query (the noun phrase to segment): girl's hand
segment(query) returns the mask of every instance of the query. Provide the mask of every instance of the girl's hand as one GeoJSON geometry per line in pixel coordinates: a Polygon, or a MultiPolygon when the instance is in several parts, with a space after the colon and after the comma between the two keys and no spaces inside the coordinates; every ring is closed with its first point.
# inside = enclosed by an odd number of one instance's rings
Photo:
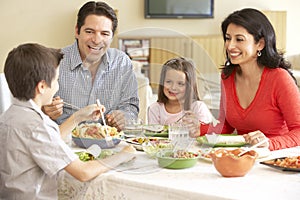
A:
{"type": "MultiPolygon", "coordinates": [[[[244,134],[243,136],[245,139],[246,143],[249,143],[250,145],[254,145],[261,141],[265,139],[268,139],[261,131],[257,130],[257,131],[247,133],[249,134],[244,134]]],[[[263,147],[267,148],[269,147],[269,143],[268,141],[264,143],[259,146],[259,147],[263,147]]]]}
{"type": "Polygon", "coordinates": [[[184,116],[182,120],[184,125],[189,129],[189,133],[190,137],[194,137],[193,138],[200,136],[200,123],[198,119],[195,114],[191,111],[186,111],[184,116]]]}

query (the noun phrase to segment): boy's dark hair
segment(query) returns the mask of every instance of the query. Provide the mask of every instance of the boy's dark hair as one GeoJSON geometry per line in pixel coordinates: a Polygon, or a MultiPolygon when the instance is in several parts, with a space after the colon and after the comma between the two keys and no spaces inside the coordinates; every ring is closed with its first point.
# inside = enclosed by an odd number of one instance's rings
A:
{"type": "Polygon", "coordinates": [[[114,34],[118,25],[118,20],[115,12],[109,5],[104,2],[99,2],[91,1],[86,3],[85,3],[80,9],[77,15],[77,22],[78,34],[80,34],[80,30],[83,25],[84,25],[86,17],[90,15],[93,15],[104,16],[112,20],[112,30],[113,34],[114,34]]]}
{"type": "Polygon", "coordinates": [[[22,44],[10,51],[6,59],[4,69],[5,76],[10,90],[13,96],[18,99],[25,101],[34,98],[36,94],[35,89],[37,85],[40,81],[45,80],[46,84],[51,88],[51,81],[55,78],[56,74],[56,70],[60,62],[63,57],[63,55],[59,49],[54,49],[45,47],[38,44],[28,43],[26,44],[22,44]]]}

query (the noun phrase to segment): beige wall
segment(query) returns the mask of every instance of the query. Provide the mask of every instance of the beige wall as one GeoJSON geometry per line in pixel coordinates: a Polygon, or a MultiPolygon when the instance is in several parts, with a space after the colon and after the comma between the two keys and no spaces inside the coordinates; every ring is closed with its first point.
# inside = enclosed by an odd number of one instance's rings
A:
{"type": "MultiPolygon", "coordinates": [[[[197,35],[220,34],[220,22],[230,13],[234,10],[246,7],[252,7],[263,10],[287,10],[287,55],[295,54],[299,53],[300,37],[298,37],[300,30],[299,14],[300,1],[296,0],[288,0],[284,2],[280,0],[215,0],[215,17],[212,19],[195,19],[191,20],[183,19],[164,19],[144,19],[143,10],[144,0],[106,0],[111,6],[118,10],[118,14],[120,19],[119,26],[119,34],[122,36],[167,35],[176,35],[181,34],[190,36],[197,35]]],[[[31,42],[37,42],[49,46],[59,48],[74,42],[74,29],[77,10],[87,0],[53,0],[49,1],[41,0],[1,0],[0,5],[0,21],[2,28],[0,35],[1,40],[0,57],[0,72],[2,72],[5,59],[9,51],[20,43],[31,42]]]]}

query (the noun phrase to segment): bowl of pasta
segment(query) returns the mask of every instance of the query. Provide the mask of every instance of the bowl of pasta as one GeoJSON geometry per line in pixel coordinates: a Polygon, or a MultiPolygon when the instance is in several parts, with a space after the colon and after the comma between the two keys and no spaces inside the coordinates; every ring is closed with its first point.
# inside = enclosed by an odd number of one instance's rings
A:
{"type": "Polygon", "coordinates": [[[100,149],[106,149],[111,148],[119,144],[124,135],[123,132],[118,132],[116,128],[108,126],[104,126],[99,123],[82,123],[72,130],[72,139],[74,143],[78,146],[82,148],[89,148],[91,145],[96,144],[102,148],[100,149]],[[111,145],[107,142],[105,138],[106,134],[106,130],[107,130],[107,134],[109,134],[112,138],[113,145],[111,145]]]}

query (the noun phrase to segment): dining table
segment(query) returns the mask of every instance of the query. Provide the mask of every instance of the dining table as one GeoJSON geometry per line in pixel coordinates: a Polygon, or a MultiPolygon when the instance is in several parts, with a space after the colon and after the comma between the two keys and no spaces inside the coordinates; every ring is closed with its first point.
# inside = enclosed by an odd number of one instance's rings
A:
{"type": "MultiPolygon", "coordinates": [[[[140,199],[147,200],[179,200],[210,199],[214,200],[223,199],[288,199],[298,199],[300,196],[300,173],[296,171],[284,171],[261,164],[260,162],[270,159],[300,155],[300,146],[296,147],[272,151],[267,155],[257,159],[251,170],[243,177],[222,177],[214,167],[212,162],[208,159],[199,158],[195,166],[183,169],[169,169],[159,167],[157,159],[151,158],[143,151],[137,151],[134,159],[98,176],[92,180],[87,182],[80,182],[63,170],[60,172],[58,180],[58,195],[60,200],[70,200],[74,199],[79,200],[97,199],[104,200],[136,200],[140,199]]],[[[204,148],[195,140],[190,147],[189,151],[198,152],[204,148]]],[[[111,150],[118,151],[126,145],[129,145],[124,140],[111,150]]],[[[78,148],[73,145],[72,148],[78,151],[78,148]]]]}

